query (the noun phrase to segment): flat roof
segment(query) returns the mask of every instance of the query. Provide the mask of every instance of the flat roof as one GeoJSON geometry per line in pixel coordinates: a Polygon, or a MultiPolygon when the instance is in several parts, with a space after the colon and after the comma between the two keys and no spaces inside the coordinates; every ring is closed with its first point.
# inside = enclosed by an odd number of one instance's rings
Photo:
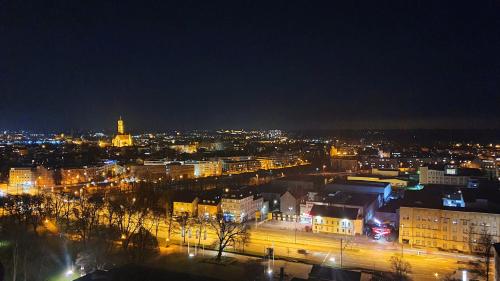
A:
{"type": "Polygon", "coordinates": [[[334,206],[322,205],[314,205],[311,210],[310,213],[311,216],[334,217],[332,218],[344,218],[353,220],[357,219],[358,215],[358,208],[338,207],[334,206]]]}

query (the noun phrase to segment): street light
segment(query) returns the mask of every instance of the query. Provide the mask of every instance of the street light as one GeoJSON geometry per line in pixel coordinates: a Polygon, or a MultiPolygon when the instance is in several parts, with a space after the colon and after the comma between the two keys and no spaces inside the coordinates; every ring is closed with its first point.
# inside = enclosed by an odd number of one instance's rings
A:
{"type": "MultiPolygon", "coordinates": [[[[297,219],[292,217],[294,221],[294,235],[295,233],[294,237],[295,235],[294,241],[296,242],[294,242],[296,245],[297,241],[296,243],[297,233],[296,220],[297,219]]],[[[290,206],[288,209],[289,209],[290,213],[292,213],[293,209],[294,208],[290,206]]]]}
{"type": "Polygon", "coordinates": [[[401,258],[403,258],[404,252],[404,247],[403,249],[404,245],[403,237],[404,233],[403,235],[404,231],[404,224],[401,224],[401,234],[400,232],[401,240],[401,258]]]}

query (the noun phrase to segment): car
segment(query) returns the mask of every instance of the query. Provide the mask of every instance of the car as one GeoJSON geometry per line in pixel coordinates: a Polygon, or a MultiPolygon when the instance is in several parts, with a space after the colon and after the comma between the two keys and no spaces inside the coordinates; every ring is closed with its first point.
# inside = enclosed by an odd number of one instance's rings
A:
{"type": "Polygon", "coordinates": [[[297,252],[300,254],[306,255],[309,253],[304,249],[299,249],[297,252]]]}

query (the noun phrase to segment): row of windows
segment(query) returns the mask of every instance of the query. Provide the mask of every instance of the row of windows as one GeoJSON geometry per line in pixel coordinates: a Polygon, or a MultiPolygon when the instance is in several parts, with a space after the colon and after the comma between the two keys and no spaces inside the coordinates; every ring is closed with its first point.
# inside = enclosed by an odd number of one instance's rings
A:
{"type": "Polygon", "coordinates": [[[337,228],[322,226],[315,225],[314,228],[316,231],[320,231],[333,232],[335,229],[336,231],[336,233],[346,233],[351,234],[351,229],[347,229],[347,230],[343,228],[337,228]]]}
{"type": "Polygon", "coordinates": [[[315,218],[315,223],[324,224],[334,224],[338,225],[338,226],[342,225],[342,227],[350,227],[351,225],[352,224],[348,221],[342,221],[341,225],[340,223],[341,222],[337,220],[335,224],[335,221],[336,220],[331,219],[333,220],[323,219],[315,218]]]}
{"type": "MultiPolygon", "coordinates": [[[[458,244],[451,244],[443,243],[442,246],[443,249],[449,249],[458,250],[459,248],[464,251],[468,251],[467,250],[468,247],[467,244],[461,244],[460,248],[458,244]]],[[[415,240],[415,245],[431,247],[438,247],[438,243],[436,241],[422,240],[415,240]]]]}

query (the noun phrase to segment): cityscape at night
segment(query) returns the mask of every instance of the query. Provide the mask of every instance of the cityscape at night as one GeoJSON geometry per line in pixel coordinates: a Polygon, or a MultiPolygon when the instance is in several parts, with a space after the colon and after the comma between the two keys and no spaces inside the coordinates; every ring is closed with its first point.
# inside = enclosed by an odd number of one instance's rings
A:
{"type": "Polygon", "coordinates": [[[433,281],[499,281],[500,277],[500,1],[490,0],[474,3],[439,1],[338,2],[332,1],[0,1],[0,281],[142,281],[165,280],[208,281],[433,281]]]}

